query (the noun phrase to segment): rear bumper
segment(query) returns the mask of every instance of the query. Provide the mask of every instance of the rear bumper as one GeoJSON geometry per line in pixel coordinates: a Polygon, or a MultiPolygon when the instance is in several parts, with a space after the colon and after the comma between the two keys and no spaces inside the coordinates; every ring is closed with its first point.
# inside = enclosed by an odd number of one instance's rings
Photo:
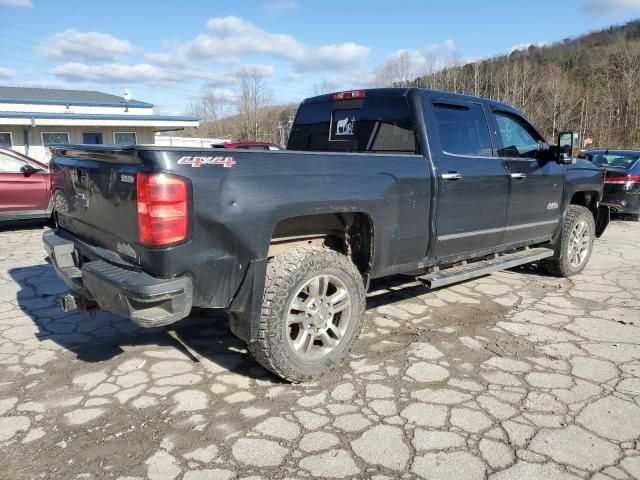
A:
{"type": "Polygon", "coordinates": [[[143,327],[155,327],[169,324],[188,316],[191,310],[193,293],[191,278],[185,276],[168,279],[160,279],[149,275],[142,271],[118,266],[101,259],[86,261],[79,247],[73,240],[61,235],[55,230],[44,232],[43,241],[48,258],[58,274],[74,294],[83,298],[86,302],[97,304],[98,308],[129,318],[136,324],[143,327]]]}

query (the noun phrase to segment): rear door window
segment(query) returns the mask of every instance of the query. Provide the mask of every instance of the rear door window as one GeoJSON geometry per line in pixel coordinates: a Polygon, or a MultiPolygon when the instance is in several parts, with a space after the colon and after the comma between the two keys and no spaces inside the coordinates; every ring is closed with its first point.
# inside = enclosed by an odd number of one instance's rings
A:
{"type": "Polygon", "coordinates": [[[301,150],[416,154],[418,149],[407,99],[403,96],[371,96],[363,98],[338,101],[327,100],[323,102],[305,103],[299,108],[287,146],[287,150],[301,150]]]}
{"type": "Polygon", "coordinates": [[[434,103],[433,110],[442,151],[449,154],[458,155],[481,156],[492,156],[493,152],[486,119],[481,104],[468,102],[464,104],[434,103]]]}

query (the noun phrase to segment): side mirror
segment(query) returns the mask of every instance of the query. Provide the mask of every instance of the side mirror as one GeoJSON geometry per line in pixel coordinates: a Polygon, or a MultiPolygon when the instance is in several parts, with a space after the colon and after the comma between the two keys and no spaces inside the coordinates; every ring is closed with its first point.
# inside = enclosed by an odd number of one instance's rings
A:
{"type": "Polygon", "coordinates": [[[576,132],[559,132],[558,137],[557,162],[563,164],[570,164],[574,162],[573,155],[574,157],[574,151],[577,151],[579,147],[579,134],[576,132]]]}
{"type": "Polygon", "coordinates": [[[25,177],[28,177],[37,172],[39,170],[28,164],[25,164],[25,165],[21,167],[21,171],[25,177]]]}

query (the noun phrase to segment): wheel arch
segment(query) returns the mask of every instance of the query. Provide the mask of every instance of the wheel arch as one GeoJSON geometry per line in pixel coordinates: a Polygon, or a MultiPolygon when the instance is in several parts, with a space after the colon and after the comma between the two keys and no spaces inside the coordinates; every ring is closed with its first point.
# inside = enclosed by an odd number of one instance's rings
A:
{"type": "Polygon", "coordinates": [[[372,216],[368,212],[324,212],[283,217],[274,223],[268,243],[265,247],[265,255],[249,263],[243,281],[227,309],[231,329],[236,336],[248,342],[255,340],[258,330],[267,266],[270,257],[294,248],[306,245],[318,245],[344,253],[351,259],[363,277],[365,288],[368,282],[369,273],[373,267],[374,251],[374,224],[372,216]]]}
{"type": "Polygon", "coordinates": [[[585,190],[583,191],[578,191],[574,192],[569,202],[570,205],[575,205],[582,206],[590,210],[594,216],[594,219],[597,214],[598,202],[600,195],[598,191],[592,190],[585,190]]]}
{"type": "Polygon", "coordinates": [[[271,235],[267,257],[272,257],[289,249],[305,245],[314,245],[332,249],[344,254],[349,257],[363,275],[369,274],[373,266],[374,252],[374,225],[372,217],[364,212],[333,212],[329,213],[309,214],[283,218],[274,225],[271,235]]]}

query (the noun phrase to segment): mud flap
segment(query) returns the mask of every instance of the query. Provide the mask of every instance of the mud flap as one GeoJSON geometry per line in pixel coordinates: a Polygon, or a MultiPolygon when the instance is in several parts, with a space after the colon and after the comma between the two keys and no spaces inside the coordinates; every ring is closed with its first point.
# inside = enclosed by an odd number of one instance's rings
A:
{"type": "Polygon", "coordinates": [[[595,221],[595,233],[597,238],[600,238],[606,229],[610,221],[610,210],[609,206],[605,205],[600,205],[599,204],[595,221]]]}
{"type": "Polygon", "coordinates": [[[267,259],[252,261],[249,265],[245,278],[227,310],[229,316],[230,328],[233,333],[242,340],[248,343],[256,339],[260,317],[265,283],[267,263],[267,259]]]}

